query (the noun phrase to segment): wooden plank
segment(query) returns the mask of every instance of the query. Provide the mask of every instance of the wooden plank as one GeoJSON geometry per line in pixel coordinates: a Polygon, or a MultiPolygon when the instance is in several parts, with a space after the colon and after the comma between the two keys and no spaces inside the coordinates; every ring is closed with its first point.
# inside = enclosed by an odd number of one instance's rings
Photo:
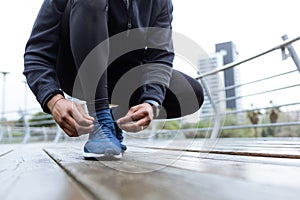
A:
{"type": "Polygon", "coordinates": [[[159,145],[171,143],[178,147],[186,145],[198,146],[205,146],[209,147],[220,146],[237,146],[258,147],[256,146],[263,147],[261,146],[270,147],[275,147],[295,148],[299,148],[300,146],[300,140],[292,140],[288,138],[278,138],[277,140],[268,138],[269,139],[242,139],[244,138],[224,139],[225,138],[210,140],[212,139],[175,139],[175,137],[172,141],[172,139],[166,140],[137,140],[131,139],[127,141],[131,143],[137,142],[135,143],[139,143],[141,142],[142,144],[149,143],[149,141],[153,141],[151,145],[159,145]]]}
{"type": "Polygon", "coordinates": [[[12,150],[4,150],[0,151],[0,158],[12,152],[14,150],[10,149],[12,150]]]}
{"type": "Polygon", "coordinates": [[[225,143],[223,139],[217,140],[196,140],[176,140],[167,142],[165,141],[158,141],[152,142],[140,140],[130,140],[129,145],[137,147],[149,148],[154,149],[163,149],[181,151],[205,153],[223,154],[230,155],[253,156],[264,157],[289,158],[300,159],[300,146],[291,146],[287,145],[281,146],[278,144],[275,146],[267,147],[263,145],[259,145],[257,142],[255,146],[247,146],[247,141],[242,142],[238,140],[226,141],[225,143]]]}
{"type": "Polygon", "coordinates": [[[167,150],[159,152],[159,155],[139,156],[144,149],[134,148],[129,148],[127,155],[128,159],[137,159],[141,161],[165,165],[170,165],[173,167],[205,173],[217,174],[222,176],[233,177],[238,179],[245,180],[262,184],[266,184],[276,186],[296,188],[300,189],[300,160],[292,159],[292,163],[287,159],[280,159],[280,162],[270,158],[257,159],[257,157],[233,156],[223,156],[211,154],[207,155],[191,152],[184,152],[184,154],[179,154],[176,152],[167,150]]]}
{"type": "Polygon", "coordinates": [[[300,146],[300,141],[298,140],[293,140],[286,138],[287,139],[282,138],[274,139],[267,138],[269,139],[245,139],[237,138],[235,139],[218,139],[211,142],[207,141],[196,140],[194,144],[196,146],[202,145],[200,144],[202,143],[206,143],[211,146],[218,148],[226,147],[233,148],[241,148],[241,147],[249,149],[253,148],[254,149],[260,148],[281,149],[291,150],[296,151],[294,150],[299,150],[300,146]]]}
{"type": "Polygon", "coordinates": [[[13,152],[10,153],[5,156],[1,157],[0,172],[0,181],[1,185],[0,190],[0,194],[1,200],[13,200],[18,199],[39,200],[43,199],[44,200],[65,200],[70,199],[74,200],[87,199],[94,199],[66,175],[64,171],[51,160],[43,151],[41,146],[37,145],[17,145],[13,152]]]}
{"type": "MultiPolygon", "coordinates": [[[[52,149],[47,148],[46,151],[70,173],[80,182],[90,188],[91,192],[100,199],[108,199],[112,200],[117,199],[181,199],[185,198],[190,199],[198,193],[195,186],[188,182],[182,181],[177,177],[166,178],[166,175],[156,172],[143,174],[137,172],[153,170],[152,166],[147,164],[142,163],[140,166],[130,162],[118,161],[109,162],[111,161],[84,161],[81,155],[81,150],[63,147],[52,149]],[[189,187],[182,191],[182,184],[186,184],[189,187]],[[179,181],[181,184],[175,185],[174,183],[179,181]],[[172,192],[168,191],[172,188],[172,192]]],[[[154,166],[157,167],[161,168],[161,166],[154,166]]]]}
{"type": "MultiPolygon", "coordinates": [[[[45,148],[46,152],[80,183],[88,188],[93,195],[100,199],[206,199],[228,199],[232,200],[239,199],[297,199],[298,197],[300,184],[295,183],[291,184],[272,184],[272,181],[264,181],[270,174],[265,175],[261,178],[259,178],[265,170],[272,170],[273,166],[255,165],[247,167],[248,164],[223,162],[219,160],[215,163],[211,160],[207,162],[208,159],[187,161],[182,159],[174,166],[172,162],[168,167],[163,159],[161,161],[161,155],[157,154],[153,157],[142,156],[147,154],[141,150],[131,151],[130,148],[123,159],[119,161],[85,161],[81,155],[82,150],[79,144],[73,144],[70,146],[63,146],[52,148],[45,148]],[[181,165],[190,165],[192,161],[195,165],[190,168],[182,168],[181,165]],[[221,173],[217,173],[221,168],[221,173]]],[[[285,172],[284,168],[276,167],[278,173],[285,172]]],[[[289,176],[283,182],[288,181],[289,176]]],[[[174,159],[168,156],[165,158],[174,159]]]]}
{"type": "Polygon", "coordinates": [[[14,148],[13,147],[12,145],[2,144],[0,146],[0,158],[12,152],[14,148]]]}

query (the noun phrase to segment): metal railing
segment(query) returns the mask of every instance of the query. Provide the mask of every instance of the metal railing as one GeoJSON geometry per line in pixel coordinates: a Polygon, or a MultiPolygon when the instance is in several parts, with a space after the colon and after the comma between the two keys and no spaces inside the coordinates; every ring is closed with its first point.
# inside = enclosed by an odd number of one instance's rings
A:
{"type": "MultiPolygon", "coordinates": [[[[272,48],[246,59],[228,64],[201,74],[195,78],[200,81],[205,91],[205,102],[211,106],[211,112],[207,113],[199,113],[199,124],[202,121],[207,121],[206,126],[199,128],[182,128],[180,131],[184,133],[191,134],[193,138],[197,134],[201,137],[208,137],[213,139],[219,137],[240,137],[283,136],[295,136],[300,137],[300,62],[293,45],[300,40],[300,36],[290,40],[289,41],[286,35],[282,37],[284,42],[272,48]],[[215,88],[215,85],[211,86],[208,84],[212,79],[223,77],[224,71],[232,69],[243,70],[247,67],[257,71],[257,75],[265,68],[270,68],[270,71],[259,76],[252,76],[249,80],[244,80],[241,76],[241,80],[232,85],[215,88]],[[226,109],[226,103],[230,101],[242,101],[252,98],[254,106],[244,105],[229,109],[226,109]],[[217,98],[212,93],[225,93],[230,90],[241,91],[229,97],[217,98]],[[257,102],[264,98],[270,98],[270,105],[264,105],[257,102]],[[270,61],[262,66],[263,61],[270,55],[270,60],[275,60],[277,61],[276,66],[270,61]],[[284,99],[282,95],[291,96],[297,96],[292,100],[284,99]],[[287,67],[282,64],[287,60],[292,60],[287,67]],[[257,87],[257,89],[247,93],[247,88],[257,87]],[[278,84],[267,87],[272,82],[280,82],[283,84],[278,84]],[[245,135],[233,135],[237,131],[241,133],[244,131],[245,135]],[[281,56],[276,54],[281,50],[281,56]],[[281,59],[281,63],[276,60],[281,59]],[[282,100],[277,102],[278,98],[282,100]],[[271,120],[271,114],[274,119],[271,120]],[[277,67],[279,69],[273,70],[277,67]],[[206,134],[199,134],[201,132],[206,134]]],[[[178,130],[160,130],[159,134],[171,134],[178,133],[178,130]]],[[[150,135],[154,136],[158,129],[153,128],[150,135]]]]}
{"type": "MultiPolygon", "coordinates": [[[[225,71],[226,70],[233,69],[239,67],[241,71],[246,64],[252,67],[256,64],[250,63],[254,60],[262,59],[261,57],[276,51],[281,50],[282,60],[287,60],[290,56],[294,62],[289,64],[292,69],[286,69],[280,70],[280,72],[276,74],[271,74],[272,70],[267,74],[259,78],[256,78],[250,81],[236,84],[224,88],[224,91],[242,89],[247,86],[256,85],[260,88],[253,92],[231,96],[224,99],[210,99],[210,103],[213,104],[214,112],[209,116],[212,116],[214,120],[214,125],[210,128],[203,128],[202,130],[208,130],[212,131],[210,137],[214,138],[218,137],[223,130],[244,129],[270,128],[295,126],[300,127],[300,94],[289,92],[290,95],[298,95],[298,99],[294,100],[296,102],[289,102],[288,100],[282,101],[278,104],[274,105],[251,108],[246,109],[242,107],[229,110],[218,110],[219,107],[215,104],[225,103],[231,100],[235,101],[253,97],[259,101],[259,96],[266,97],[272,93],[278,93],[278,99],[283,99],[279,92],[288,91],[300,91],[300,61],[292,44],[300,40],[300,36],[289,41],[286,35],[281,38],[286,41],[268,50],[246,59],[226,65],[215,70],[199,75],[196,79],[201,81],[206,89],[205,82],[203,80],[208,77],[225,71]],[[237,115],[239,114],[244,114],[244,118],[246,115],[246,122],[252,122],[249,124],[237,123],[234,125],[230,125],[226,124],[226,119],[223,118],[232,115],[237,115]],[[280,86],[264,89],[264,83],[268,81],[276,82],[280,78],[285,78],[285,83],[280,86]],[[260,112],[265,112],[264,114],[266,118],[266,112],[273,112],[274,120],[262,122],[262,117],[257,115],[264,115],[260,112]],[[278,119],[280,115],[286,114],[288,117],[294,112],[298,113],[291,119],[284,119],[280,122],[278,119]],[[294,111],[289,110],[284,113],[280,113],[279,108],[284,108],[291,107],[294,106],[294,111]],[[299,77],[293,81],[289,79],[290,75],[299,77]],[[256,121],[251,121],[251,117],[255,117],[256,121]],[[289,54],[287,54],[286,49],[288,50],[289,54]]],[[[273,55],[273,57],[277,57],[277,55],[273,55]]],[[[268,66],[260,66],[264,68],[268,66]]],[[[268,113],[268,117],[270,117],[270,113],[268,113]]],[[[197,131],[201,131],[201,129],[197,129],[197,131]]],[[[271,99],[275,101],[277,99],[271,99]]],[[[259,73],[258,69],[257,73],[259,73]]]]}
{"type": "MultiPolygon", "coordinates": [[[[195,123],[202,126],[192,127],[184,127],[183,123],[189,123],[184,119],[179,119],[179,129],[187,138],[189,134],[193,137],[198,134],[202,137],[207,137],[214,138],[227,136],[230,137],[242,137],[251,135],[255,137],[264,136],[263,131],[281,136],[284,134],[293,134],[300,137],[300,66],[299,59],[293,46],[299,42],[300,36],[289,41],[285,35],[283,38],[284,42],[270,49],[246,59],[225,65],[213,70],[200,74],[196,79],[200,81],[205,91],[205,103],[211,106],[211,112],[207,113],[202,112],[204,108],[199,112],[199,120],[195,123]],[[244,81],[243,77],[233,85],[213,88],[207,83],[206,79],[210,79],[223,77],[224,71],[232,69],[244,70],[248,68],[258,71],[257,76],[247,77],[248,79],[244,81]],[[281,52],[281,62],[277,61],[276,66],[272,66],[271,70],[261,73],[262,69],[269,68],[273,63],[262,64],[268,55],[273,60],[277,60],[280,55],[277,55],[278,51],[281,52]],[[231,109],[226,109],[226,103],[230,101],[239,101],[243,102],[242,106],[237,106],[231,109]],[[226,97],[226,91],[231,90],[241,91],[230,97],[226,97]],[[257,103],[257,101],[269,98],[270,102],[269,105],[257,103]],[[277,102],[277,99],[290,95],[296,97],[277,102]],[[215,98],[213,94],[224,93],[224,98],[215,98]],[[267,88],[266,82],[273,82],[280,83],[267,88]],[[245,101],[252,98],[251,105],[245,105],[245,101]],[[289,60],[289,64],[283,64],[283,60],[289,60]],[[269,119],[273,111],[273,122],[269,119]],[[238,131],[240,135],[234,135],[235,131],[238,131]],[[247,134],[242,133],[244,130],[248,130],[247,134]],[[287,129],[292,129],[294,126],[294,130],[285,131],[287,129]],[[257,89],[255,90],[248,89],[252,87],[257,89]]],[[[53,120],[51,115],[45,115],[32,117],[32,114],[19,112],[22,119],[19,123],[1,122],[0,131],[0,143],[7,142],[20,142],[27,143],[33,141],[64,141],[69,139],[56,124],[53,120]]],[[[156,138],[160,135],[174,135],[174,133],[178,133],[178,129],[174,130],[166,130],[164,125],[173,120],[155,120],[150,127],[142,132],[139,137],[156,138]]]]}
{"type": "MultiPolygon", "coordinates": [[[[56,124],[51,115],[43,114],[39,116],[34,116],[33,114],[25,112],[20,112],[20,119],[16,121],[5,121],[1,122],[0,131],[0,143],[20,143],[39,142],[43,141],[45,142],[52,141],[57,142],[61,141],[65,141],[68,139],[58,125],[56,124]]],[[[37,113],[42,113],[41,110],[37,110],[37,113]]]]}

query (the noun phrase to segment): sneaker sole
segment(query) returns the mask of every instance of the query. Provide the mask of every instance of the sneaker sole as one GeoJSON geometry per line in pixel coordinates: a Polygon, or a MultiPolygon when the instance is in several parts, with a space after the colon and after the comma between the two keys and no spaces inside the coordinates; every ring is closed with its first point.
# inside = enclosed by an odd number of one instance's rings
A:
{"type": "Polygon", "coordinates": [[[123,153],[125,152],[121,152],[121,153],[117,155],[113,154],[112,153],[108,151],[109,152],[105,152],[104,154],[91,153],[83,152],[84,159],[85,158],[89,159],[93,158],[95,159],[99,158],[97,159],[102,158],[106,158],[104,159],[109,158],[107,159],[112,158],[121,159],[123,157],[123,153]]]}

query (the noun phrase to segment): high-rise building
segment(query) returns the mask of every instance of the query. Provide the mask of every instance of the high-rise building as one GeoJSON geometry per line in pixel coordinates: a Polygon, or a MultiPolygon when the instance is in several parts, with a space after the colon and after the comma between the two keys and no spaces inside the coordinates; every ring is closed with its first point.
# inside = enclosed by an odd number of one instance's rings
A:
{"type": "MultiPolygon", "coordinates": [[[[240,84],[240,78],[239,67],[234,67],[213,75],[208,76],[202,79],[204,87],[206,87],[205,96],[205,100],[203,105],[201,109],[201,115],[209,115],[218,113],[223,114],[229,109],[240,109],[242,104],[240,99],[238,98],[241,93],[239,87],[234,87],[240,84]],[[207,92],[210,94],[208,96],[207,92]]],[[[238,54],[235,45],[231,42],[222,43],[216,44],[216,52],[209,55],[204,58],[199,58],[199,70],[200,74],[210,72],[219,68],[225,65],[233,62],[237,60],[238,54]]]]}
{"type": "MultiPolygon", "coordinates": [[[[224,71],[224,82],[226,97],[227,101],[226,102],[226,108],[229,109],[236,109],[240,108],[241,104],[240,100],[237,98],[240,94],[239,88],[234,86],[237,86],[240,82],[240,78],[239,67],[233,67],[235,68],[231,68],[224,71]]],[[[219,43],[215,45],[216,52],[225,52],[224,56],[223,57],[223,64],[226,65],[231,63],[237,60],[238,56],[238,52],[237,52],[235,44],[233,42],[229,41],[230,42],[219,43]]]]}
{"type": "MultiPolygon", "coordinates": [[[[214,114],[218,111],[218,113],[225,112],[226,106],[224,99],[225,99],[225,95],[223,74],[217,73],[219,74],[215,74],[202,78],[202,82],[204,89],[204,96],[205,98],[204,103],[201,109],[201,114],[202,116],[214,114]]],[[[209,72],[217,69],[221,66],[223,66],[223,52],[217,52],[219,53],[214,53],[207,56],[209,57],[201,58],[199,61],[199,73],[201,74],[209,72]]]]}

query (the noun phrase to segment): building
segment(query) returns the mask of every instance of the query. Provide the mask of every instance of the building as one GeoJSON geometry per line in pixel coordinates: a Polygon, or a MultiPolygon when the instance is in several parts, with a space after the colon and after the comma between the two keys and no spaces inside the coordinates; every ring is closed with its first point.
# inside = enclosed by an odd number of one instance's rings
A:
{"type": "MultiPolygon", "coordinates": [[[[240,109],[242,105],[239,97],[241,93],[239,87],[234,87],[240,84],[240,75],[238,66],[233,68],[228,69],[221,73],[205,77],[202,81],[204,86],[209,92],[211,99],[205,91],[205,100],[201,110],[201,114],[202,116],[214,114],[217,112],[220,113],[226,113],[227,110],[233,110],[240,109]]],[[[215,70],[225,65],[233,62],[237,60],[238,56],[235,45],[231,42],[222,43],[216,44],[216,52],[209,55],[205,58],[201,58],[199,61],[199,70],[200,74],[201,74],[215,70]]]]}
{"type": "MultiPolygon", "coordinates": [[[[224,71],[224,84],[226,92],[226,100],[227,98],[226,104],[226,108],[235,110],[241,108],[241,102],[238,97],[239,97],[241,93],[239,89],[239,87],[233,87],[239,85],[240,81],[240,76],[239,67],[233,67],[235,68],[231,68],[224,71]]],[[[226,52],[223,57],[223,64],[226,65],[231,63],[237,60],[238,56],[238,51],[237,53],[236,47],[234,43],[230,41],[230,42],[219,43],[215,45],[216,54],[218,52],[226,52]]]]}
{"type": "MultiPolygon", "coordinates": [[[[224,99],[225,99],[224,81],[224,77],[222,73],[218,73],[218,74],[211,75],[206,77],[202,79],[202,84],[204,88],[205,86],[204,90],[205,98],[204,103],[201,109],[201,114],[202,116],[214,114],[215,112],[214,108],[215,109],[217,109],[217,112],[225,112],[226,106],[224,99]]],[[[218,52],[220,53],[214,53],[209,55],[205,58],[201,58],[199,61],[199,73],[201,74],[209,72],[217,69],[221,66],[223,66],[223,52],[218,52]]]]}

